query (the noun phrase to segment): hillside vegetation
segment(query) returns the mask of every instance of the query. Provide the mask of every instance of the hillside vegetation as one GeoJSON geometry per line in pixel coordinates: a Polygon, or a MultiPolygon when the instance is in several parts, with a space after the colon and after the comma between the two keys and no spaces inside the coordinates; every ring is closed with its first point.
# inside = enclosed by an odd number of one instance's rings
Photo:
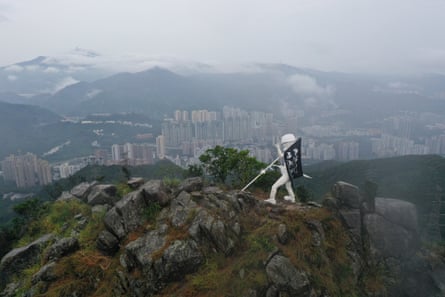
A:
{"type": "Polygon", "coordinates": [[[408,156],[370,160],[361,160],[344,163],[333,163],[313,165],[305,168],[307,174],[311,175],[314,179],[300,179],[298,183],[307,187],[317,201],[321,201],[325,194],[329,192],[330,187],[338,180],[342,180],[357,185],[362,186],[366,180],[374,181],[378,186],[377,196],[384,197],[390,197],[400,199],[414,203],[417,207],[420,215],[428,214],[431,209],[431,202],[441,197],[445,196],[445,158],[435,155],[428,155],[424,156],[408,156]]]}

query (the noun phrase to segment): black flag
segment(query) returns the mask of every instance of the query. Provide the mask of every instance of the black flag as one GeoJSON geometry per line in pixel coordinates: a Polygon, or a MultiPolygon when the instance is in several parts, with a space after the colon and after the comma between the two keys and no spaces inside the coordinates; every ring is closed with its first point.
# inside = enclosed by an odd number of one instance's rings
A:
{"type": "Polygon", "coordinates": [[[288,174],[293,186],[294,186],[294,180],[304,175],[303,174],[301,159],[301,138],[297,138],[299,139],[287,149],[284,153],[284,160],[288,174]]]}

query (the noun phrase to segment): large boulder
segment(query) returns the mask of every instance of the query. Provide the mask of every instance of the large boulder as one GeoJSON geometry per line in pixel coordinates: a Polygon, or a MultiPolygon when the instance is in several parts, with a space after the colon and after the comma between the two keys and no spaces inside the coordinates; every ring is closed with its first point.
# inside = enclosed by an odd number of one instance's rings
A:
{"type": "Polygon", "coordinates": [[[160,206],[164,206],[168,205],[170,201],[170,197],[166,192],[165,186],[161,180],[151,180],[147,182],[141,187],[142,193],[143,194],[147,202],[155,202],[159,203],[160,206]]]}
{"type": "Polygon", "coordinates": [[[129,260],[127,264],[130,269],[137,267],[141,268],[144,271],[150,271],[154,262],[154,253],[160,251],[166,244],[166,239],[165,235],[161,235],[156,229],[139,238],[133,241],[126,245],[125,250],[128,261],[129,260]]]}
{"type": "Polygon", "coordinates": [[[155,262],[155,269],[158,278],[169,282],[183,278],[186,274],[195,272],[204,261],[204,257],[195,241],[191,240],[187,240],[183,241],[179,240],[175,240],[164,252],[161,258],[155,262]]]}
{"type": "Polygon", "coordinates": [[[118,212],[116,207],[112,207],[106,214],[104,218],[104,224],[107,230],[111,232],[113,234],[120,240],[127,236],[127,232],[123,220],[121,216],[118,212]]]}
{"type": "Polygon", "coordinates": [[[62,257],[72,253],[78,250],[80,247],[78,239],[74,237],[69,237],[67,238],[63,238],[54,243],[48,250],[45,256],[45,260],[47,261],[52,260],[56,260],[62,257]]]}
{"type": "Polygon", "coordinates": [[[128,194],[118,201],[114,207],[106,213],[104,220],[105,227],[118,238],[121,239],[125,237],[130,232],[135,230],[146,222],[146,211],[150,204],[155,203],[153,200],[147,200],[143,189],[141,190],[135,191],[128,194]]]}
{"type": "Polygon", "coordinates": [[[169,214],[169,218],[173,226],[177,227],[181,227],[186,223],[188,219],[192,219],[191,217],[193,213],[197,209],[197,204],[192,200],[192,196],[183,190],[176,198],[171,201],[170,211],[169,214]]]}
{"type": "Polygon", "coordinates": [[[96,238],[96,247],[105,254],[110,255],[114,255],[119,249],[119,242],[118,238],[107,230],[104,230],[99,233],[97,240],[96,238]]]}
{"type": "Polygon", "coordinates": [[[95,185],[91,190],[87,197],[87,203],[92,206],[96,205],[107,204],[111,206],[112,206],[120,199],[117,195],[117,189],[115,185],[95,185]]]}
{"type": "Polygon", "coordinates": [[[376,213],[366,214],[363,220],[364,225],[368,234],[372,253],[375,257],[380,258],[380,257],[387,258],[391,257],[394,258],[403,258],[412,255],[417,247],[417,234],[411,232],[403,227],[388,220],[384,217],[376,213]]]}
{"type": "Polygon", "coordinates": [[[363,220],[364,226],[369,236],[372,251],[375,255],[385,257],[403,258],[413,254],[418,247],[417,211],[415,206],[411,203],[402,200],[382,198],[375,198],[375,213],[365,214],[363,220]]]}
{"type": "Polygon", "coordinates": [[[388,198],[375,198],[375,212],[383,217],[389,221],[401,226],[406,229],[413,232],[418,233],[418,228],[417,209],[415,205],[409,202],[401,200],[388,198]]]}
{"type": "Polygon", "coordinates": [[[96,182],[89,183],[87,182],[83,182],[71,189],[70,194],[80,199],[85,202],[87,201],[88,194],[89,194],[93,186],[94,186],[98,183],[96,182]]]}
{"type": "Polygon", "coordinates": [[[298,271],[288,258],[280,255],[274,255],[268,263],[266,267],[266,273],[269,280],[273,287],[275,287],[279,292],[286,293],[290,296],[302,296],[300,297],[310,296],[310,285],[309,280],[305,272],[301,271],[298,271]]]}
{"type": "Polygon", "coordinates": [[[239,242],[240,228],[239,224],[234,223],[232,227],[230,226],[220,219],[217,219],[206,210],[204,209],[199,209],[188,230],[191,237],[195,240],[202,243],[210,244],[218,251],[227,255],[232,254],[238,242],[239,242]]]}
{"type": "Polygon", "coordinates": [[[33,275],[32,280],[32,284],[35,284],[41,281],[46,282],[50,282],[56,280],[58,276],[57,275],[55,270],[56,264],[56,262],[49,262],[40,269],[37,273],[33,275]]]}
{"type": "Polygon", "coordinates": [[[333,186],[331,190],[332,195],[340,202],[340,207],[344,207],[348,208],[359,209],[361,204],[361,200],[362,200],[359,189],[357,186],[341,181],[337,181],[333,186]]]}
{"type": "Polygon", "coordinates": [[[120,215],[126,232],[130,232],[134,230],[143,224],[145,220],[144,218],[145,214],[144,214],[147,207],[147,204],[141,191],[136,191],[128,194],[122,199],[116,203],[115,207],[117,211],[120,215]]]}
{"type": "Polygon", "coordinates": [[[203,187],[203,179],[200,177],[191,177],[193,178],[188,178],[181,182],[178,189],[180,191],[192,192],[196,191],[200,191],[203,187]]]}
{"type": "Polygon", "coordinates": [[[127,184],[130,188],[135,189],[136,189],[143,185],[145,181],[144,182],[144,178],[140,177],[134,177],[129,180],[128,180],[127,184]]]}
{"type": "Polygon", "coordinates": [[[356,209],[340,209],[338,212],[344,226],[357,237],[361,239],[361,229],[362,225],[361,218],[361,214],[360,210],[356,209]]]}
{"type": "Polygon", "coordinates": [[[43,248],[53,240],[54,236],[55,235],[49,234],[43,236],[29,244],[23,247],[16,248],[7,253],[1,260],[0,265],[0,283],[3,284],[7,283],[7,280],[13,275],[28,267],[32,266],[40,261],[40,255],[43,248]]]}

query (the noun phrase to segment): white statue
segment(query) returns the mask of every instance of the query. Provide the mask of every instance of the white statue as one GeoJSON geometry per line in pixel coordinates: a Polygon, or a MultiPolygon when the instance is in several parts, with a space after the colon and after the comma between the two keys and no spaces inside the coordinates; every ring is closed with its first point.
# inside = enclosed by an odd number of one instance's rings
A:
{"type": "Polygon", "coordinates": [[[285,185],[288,194],[283,198],[288,201],[295,202],[295,195],[292,188],[292,184],[290,178],[283,160],[283,152],[287,150],[291,145],[295,143],[296,139],[295,134],[286,134],[281,137],[281,144],[283,151],[282,151],[279,143],[275,145],[277,149],[281,165],[275,165],[280,168],[281,176],[272,186],[270,194],[269,199],[265,200],[267,202],[272,204],[276,204],[276,196],[277,190],[280,186],[285,185]]]}

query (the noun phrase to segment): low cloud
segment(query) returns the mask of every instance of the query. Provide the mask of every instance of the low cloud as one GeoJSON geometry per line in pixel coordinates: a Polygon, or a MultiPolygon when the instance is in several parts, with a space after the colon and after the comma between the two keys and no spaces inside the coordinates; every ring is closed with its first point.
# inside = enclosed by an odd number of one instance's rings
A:
{"type": "Polygon", "coordinates": [[[70,76],[71,77],[66,77],[61,80],[57,82],[51,90],[46,90],[43,92],[47,93],[49,93],[48,92],[53,94],[56,93],[66,87],[75,84],[79,82],[79,81],[70,76]]]}
{"type": "Polygon", "coordinates": [[[22,66],[18,65],[9,65],[11,66],[7,66],[4,70],[10,72],[21,72],[25,69],[22,66]]]}
{"type": "Polygon", "coordinates": [[[315,78],[307,75],[299,74],[295,74],[287,78],[286,83],[292,88],[293,92],[299,96],[303,100],[304,107],[309,108],[321,108],[326,107],[335,108],[336,106],[335,102],[333,101],[332,96],[335,92],[335,88],[331,85],[323,86],[318,83],[315,78]]]}
{"type": "Polygon", "coordinates": [[[7,78],[9,81],[15,81],[19,78],[15,75],[8,75],[7,78]]]}
{"type": "Polygon", "coordinates": [[[295,74],[287,78],[287,82],[291,87],[294,92],[299,95],[306,96],[322,96],[331,95],[334,90],[332,86],[328,86],[324,87],[320,86],[314,78],[307,75],[295,74]]]}
{"type": "Polygon", "coordinates": [[[47,73],[58,73],[59,71],[60,70],[54,67],[49,67],[47,68],[42,72],[47,73]]]}
{"type": "Polygon", "coordinates": [[[94,89],[90,91],[86,94],[86,97],[89,99],[91,99],[95,97],[99,94],[103,92],[103,90],[98,89],[94,89]]]}
{"type": "Polygon", "coordinates": [[[35,71],[39,70],[40,67],[37,65],[29,65],[25,67],[26,71],[34,72],[35,71]]]}
{"type": "Polygon", "coordinates": [[[0,23],[7,22],[9,21],[9,19],[3,15],[0,15],[0,23]]]}

